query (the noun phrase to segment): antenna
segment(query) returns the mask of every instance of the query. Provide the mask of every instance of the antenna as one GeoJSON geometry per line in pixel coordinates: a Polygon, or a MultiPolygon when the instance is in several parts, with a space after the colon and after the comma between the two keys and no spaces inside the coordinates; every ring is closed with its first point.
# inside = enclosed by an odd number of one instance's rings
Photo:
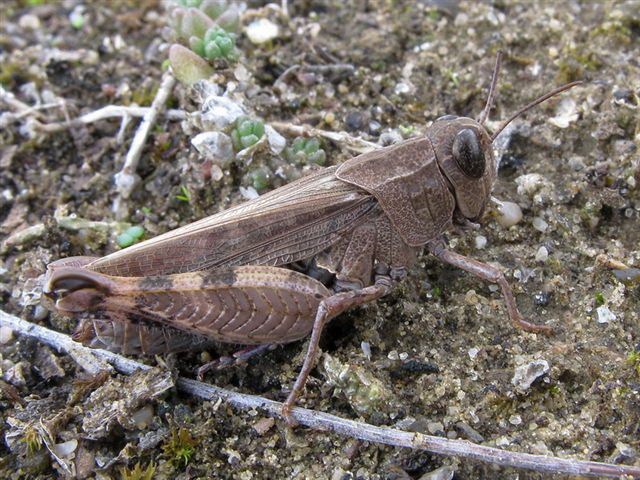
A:
{"type": "Polygon", "coordinates": [[[557,88],[550,92],[540,97],[519,110],[514,114],[507,120],[501,124],[499,128],[493,133],[491,139],[492,143],[502,131],[508,125],[516,118],[532,108],[545,101],[552,97],[583,83],[582,81],[575,81],[557,88]]]}
{"type": "Polygon", "coordinates": [[[487,118],[495,100],[496,90],[497,81],[502,61],[503,53],[502,51],[498,51],[495,63],[490,86],[489,92],[486,104],[477,121],[479,124],[483,125],[487,118]]]}

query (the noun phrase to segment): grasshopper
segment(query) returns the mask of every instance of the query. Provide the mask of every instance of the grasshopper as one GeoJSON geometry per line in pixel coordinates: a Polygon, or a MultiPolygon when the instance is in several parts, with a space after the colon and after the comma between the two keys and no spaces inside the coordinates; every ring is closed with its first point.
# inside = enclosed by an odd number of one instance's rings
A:
{"type": "MultiPolygon", "coordinates": [[[[341,165],[326,168],[248,202],[101,258],[75,256],[49,264],[44,292],[59,313],[82,318],[73,338],[87,345],[128,354],[149,354],[203,348],[210,340],[254,346],[238,354],[240,360],[271,345],[292,342],[311,335],[303,365],[282,410],[286,419],[301,392],[318,356],[320,336],[327,322],[346,310],[389,294],[397,283],[402,281],[423,247],[439,259],[500,286],[510,321],[527,331],[549,333],[550,327],[526,322],[519,313],[513,293],[500,269],[448,250],[442,234],[455,224],[470,224],[479,220],[487,207],[497,170],[491,143],[513,119],[547,99],[580,83],[575,82],[556,89],[519,110],[490,136],[484,125],[494,100],[501,58],[498,54],[486,105],[478,120],[450,115],[439,118],[422,136],[352,158],[341,165]]],[[[220,361],[200,368],[200,376],[208,368],[221,365],[220,361]]]]}

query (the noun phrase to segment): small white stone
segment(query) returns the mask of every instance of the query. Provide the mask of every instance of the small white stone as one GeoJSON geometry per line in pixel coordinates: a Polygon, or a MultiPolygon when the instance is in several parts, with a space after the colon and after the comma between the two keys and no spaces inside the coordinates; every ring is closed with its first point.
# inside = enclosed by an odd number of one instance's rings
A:
{"type": "Polygon", "coordinates": [[[482,235],[477,235],[474,240],[476,249],[482,249],[486,247],[487,243],[487,239],[486,237],[482,235]]]}
{"type": "Polygon", "coordinates": [[[258,19],[247,26],[246,31],[247,36],[252,43],[257,44],[265,43],[278,37],[279,33],[279,29],[278,25],[267,19],[258,19]]]}
{"type": "Polygon", "coordinates": [[[259,195],[255,189],[251,186],[245,188],[245,187],[240,186],[239,189],[240,193],[243,198],[247,200],[251,200],[259,197],[259,195]]]}
{"type": "Polygon", "coordinates": [[[504,202],[500,202],[498,206],[498,211],[499,215],[497,219],[498,223],[503,227],[508,228],[515,225],[521,221],[523,217],[523,214],[520,206],[515,203],[506,201],[504,202]]]}
{"type": "Polygon", "coordinates": [[[388,359],[393,360],[397,360],[399,359],[399,355],[397,351],[395,350],[393,350],[388,353],[388,359]]]}
{"type": "Polygon", "coordinates": [[[404,82],[400,82],[395,86],[394,91],[394,93],[398,95],[406,94],[410,92],[411,90],[411,86],[404,82]]]}
{"type": "Polygon", "coordinates": [[[572,97],[564,97],[559,103],[556,109],[556,116],[549,118],[548,122],[559,128],[567,128],[570,124],[578,119],[577,103],[572,97]]]}
{"type": "Polygon", "coordinates": [[[510,439],[508,437],[502,436],[504,437],[499,437],[496,441],[496,446],[499,447],[506,447],[510,445],[511,443],[510,439]]]}
{"type": "Polygon", "coordinates": [[[608,307],[603,305],[597,308],[597,314],[598,318],[597,321],[602,324],[611,322],[616,320],[616,316],[608,307]]]}
{"type": "Polygon", "coordinates": [[[536,262],[545,262],[548,258],[548,251],[546,247],[542,246],[541,246],[536,253],[535,258],[536,262]]]}
{"type": "Polygon", "coordinates": [[[203,103],[201,117],[204,129],[219,130],[224,130],[235,121],[238,117],[246,115],[241,105],[227,97],[216,95],[208,95],[203,103]]]}
{"type": "Polygon", "coordinates": [[[53,445],[51,449],[54,454],[58,457],[62,459],[68,459],[72,456],[76,449],[78,445],[78,440],[73,439],[66,442],[58,444],[53,445]]]}
{"type": "Polygon", "coordinates": [[[545,232],[548,228],[548,224],[545,220],[540,217],[535,217],[532,222],[533,227],[537,230],[541,232],[545,232]]]}
{"type": "Polygon", "coordinates": [[[21,28],[26,29],[35,30],[39,29],[41,25],[39,19],[36,15],[30,14],[25,14],[20,17],[18,23],[21,28]]]}
{"type": "Polygon", "coordinates": [[[138,410],[132,414],[131,418],[137,428],[141,429],[145,429],[151,422],[154,415],[154,411],[152,405],[146,405],[138,410]]]}
{"type": "Polygon", "coordinates": [[[14,337],[13,330],[7,326],[3,326],[1,327],[0,328],[0,345],[4,345],[8,343],[13,340],[14,337]]]}
{"type": "Polygon", "coordinates": [[[512,425],[519,425],[522,423],[522,419],[520,415],[517,415],[515,414],[510,416],[509,421],[512,425]]]}
{"type": "Polygon", "coordinates": [[[234,77],[240,82],[244,82],[242,83],[249,81],[251,77],[251,75],[249,71],[243,64],[238,64],[234,70],[234,77]]]}
{"type": "Polygon", "coordinates": [[[633,189],[635,188],[637,184],[636,180],[634,176],[629,176],[628,178],[627,176],[626,182],[631,189],[633,189]]]}
{"type": "Polygon", "coordinates": [[[408,353],[404,352],[403,352],[399,354],[399,359],[402,361],[404,361],[408,359],[408,353]]]}
{"type": "Polygon", "coordinates": [[[475,347],[468,349],[468,354],[471,359],[475,359],[478,354],[481,351],[477,348],[475,347]]]}
{"type": "Polygon", "coordinates": [[[231,138],[223,132],[209,132],[199,133],[196,137],[192,138],[191,142],[198,152],[206,158],[211,160],[220,165],[224,166],[231,162],[234,158],[234,153],[231,138]]]}
{"type": "Polygon", "coordinates": [[[363,353],[367,359],[367,360],[371,360],[371,347],[369,343],[364,341],[362,342],[361,343],[361,348],[363,352],[363,353]]]}
{"type": "Polygon", "coordinates": [[[265,129],[265,134],[267,138],[271,152],[276,155],[280,154],[286,146],[286,139],[270,126],[266,124],[265,129]]]}
{"type": "Polygon", "coordinates": [[[515,370],[511,382],[516,388],[516,389],[522,393],[526,392],[534,381],[548,373],[550,369],[549,363],[545,360],[535,360],[526,364],[518,366],[515,370]]]}
{"type": "Polygon", "coordinates": [[[545,182],[544,178],[541,174],[533,173],[529,174],[522,175],[516,178],[515,181],[518,186],[517,189],[517,193],[520,195],[526,195],[530,197],[538,191],[542,187],[545,182]]]}

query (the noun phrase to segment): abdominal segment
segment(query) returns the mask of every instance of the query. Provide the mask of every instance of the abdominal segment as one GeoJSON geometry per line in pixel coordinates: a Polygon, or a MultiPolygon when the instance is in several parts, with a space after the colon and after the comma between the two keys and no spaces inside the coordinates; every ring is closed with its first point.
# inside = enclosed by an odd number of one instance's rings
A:
{"type": "Polygon", "coordinates": [[[56,300],[56,309],[63,314],[85,317],[87,313],[93,312],[93,318],[83,320],[75,336],[79,340],[92,346],[148,353],[181,349],[196,338],[243,344],[287,343],[304,337],[311,332],[318,305],[332,293],[318,281],[304,274],[283,268],[259,266],[241,266],[223,270],[145,277],[114,277],[75,267],[58,269],[50,276],[47,289],[56,300]]]}

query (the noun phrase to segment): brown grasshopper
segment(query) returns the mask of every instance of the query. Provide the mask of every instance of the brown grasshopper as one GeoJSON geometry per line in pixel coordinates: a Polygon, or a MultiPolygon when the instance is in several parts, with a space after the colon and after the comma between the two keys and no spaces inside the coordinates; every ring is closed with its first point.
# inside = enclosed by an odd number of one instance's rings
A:
{"type": "Polygon", "coordinates": [[[518,111],[491,136],[483,125],[492,106],[501,61],[498,54],[486,105],[478,120],[450,115],[438,118],[423,136],[358,156],[338,166],[326,168],[251,201],[102,258],[74,257],[57,261],[48,266],[45,294],[55,301],[55,309],[63,315],[83,317],[73,337],[90,347],[100,347],[124,353],[147,354],[202,348],[210,340],[255,346],[239,354],[241,360],[266,346],[295,341],[312,334],[304,363],[282,411],[287,418],[315,363],[323,327],[331,319],[350,308],[386,296],[406,275],[423,246],[439,259],[500,286],[511,322],[530,332],[550,332],[550,327],[529,323],[521,317],[509,285],[499,269],[447,249],[442,234],[454,224],[479,221],[488,204],[497,169],[491,144],[506,125],[529,109],[580,82],[571,83],[550,92],[518,111]]]}

